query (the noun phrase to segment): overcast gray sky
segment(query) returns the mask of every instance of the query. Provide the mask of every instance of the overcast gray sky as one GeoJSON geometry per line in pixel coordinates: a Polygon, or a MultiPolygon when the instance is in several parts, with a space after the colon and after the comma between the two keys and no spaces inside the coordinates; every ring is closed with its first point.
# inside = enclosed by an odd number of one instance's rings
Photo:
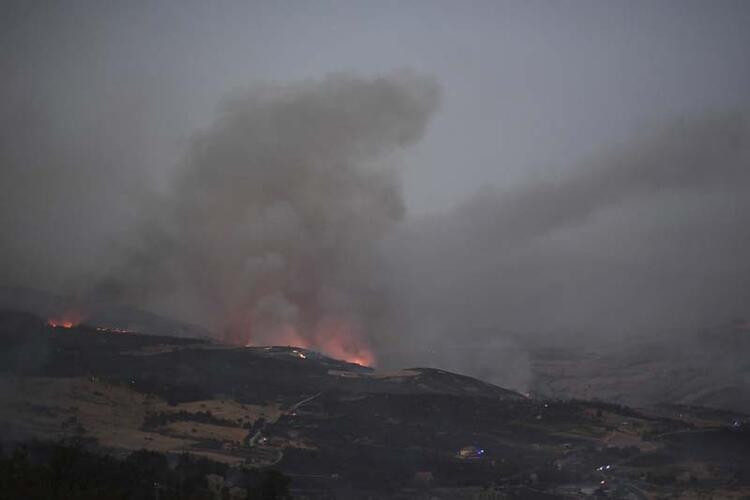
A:
{"type": "Polygon", "coordinates": [[[21,94],[35,87],[60,120],[96,120],[97,115],[112,112],[100,99],[138,108],[137,124],[150,132],[130,131],[158,166],[175,162],[187,136],[210,120],[221,95],[259,81],[283,81],[317,78],[332,72],[350,71],[373,76],[404,67],[436,76],[444,92],[442,105],[422,143],[409,152],[405,184],[407,206],[414,212],[426,212],[452,205],[485,183],[507,185],[565,168],[607,144],[626,141],[635,130],[654,121],[686,113],[746,107],[750,98],[750,29],[750,7],[745,1],[577,1],[445,2],[197,2],[19,2],[14,15],[4,15],[3,60],[5,78],[16,73],[21,94]]]}

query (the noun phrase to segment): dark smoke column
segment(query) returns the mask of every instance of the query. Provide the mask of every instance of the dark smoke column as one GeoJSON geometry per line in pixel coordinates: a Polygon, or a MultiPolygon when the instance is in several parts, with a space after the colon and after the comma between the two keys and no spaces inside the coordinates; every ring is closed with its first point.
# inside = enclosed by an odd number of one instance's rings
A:
{"type": "Polygon", "coordinates": [[[289,344],[318,349],[331,355],[366,363],[373,361],[369,340],[373,323],[384,307],[379,291],[372,284],[377,267],[373,254],[376,243],[404,213],[399,181],[392,154],[420,139],[440,97],[434,80],[409,73],[401,73],[382,78],[366,79],[337,75],[318,81],[253,89],[226,101],[220,116],[208,130],[196,137],[171,193],[156,202],[144,227],[142,245],[134,254],[125,281],[133,291],[224,333],[234,343],[289,344]]]}

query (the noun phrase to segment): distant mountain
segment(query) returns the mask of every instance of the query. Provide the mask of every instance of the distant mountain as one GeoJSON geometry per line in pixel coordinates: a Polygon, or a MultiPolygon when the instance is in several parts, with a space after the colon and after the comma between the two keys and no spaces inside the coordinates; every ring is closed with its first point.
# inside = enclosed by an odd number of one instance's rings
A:
{"type": "Polygon", "coordinates": [[[533,391],[538,394],[582,398],[598,398],[617,403],[645,406],[663,403],[705,406],[748,413],[750,409],[750,326],[746,321],[737,320],[689,334],[631,340],[618,345],[617,349],[604,349],[582,353],[573,349],[537,350],[530,353],[534,378],[533,391]]]}
{"type": "Polygon", "coordinates": [[[49,292],[20,287],[0,287],[0,309],[28,312],[46,318],[63,318],[69,315],[73,316],[76,324],[82,322],[89,325],[135,331],[148,334],[196,338],[210,338],[210,332],[204,328],[161,316],[141,309],[126,305],[101,301],[82,304],[70,299],[49,292]]]}

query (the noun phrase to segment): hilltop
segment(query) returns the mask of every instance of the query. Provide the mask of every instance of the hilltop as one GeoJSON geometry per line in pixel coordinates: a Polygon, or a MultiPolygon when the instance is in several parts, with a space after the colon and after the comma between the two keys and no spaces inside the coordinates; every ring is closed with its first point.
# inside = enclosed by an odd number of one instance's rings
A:
{"type": "Polygon", "coordinates": [[[417,367],[386,373],[290,346],[240,347],[219,344],[206,339],[151,335],[83,325],[57,329],[31,313],[7,311],[0,314],[0,340],[4,347],[0,356],[0,420],[6,447],[33,440],[54,441],[75,436],[94,452],[121,459],[141,449],[168,455],[186,454],[239,470],[278,470],[291,479],[291,490],[297,498],[577,498],[590,494],[635,499],[678,494],[687,498],[709,492],[725,497],[750,495],[750,436],[744,415],[696,407],[666,406],[638,409],[598,401],[535,399],[476,379],[436,369],[417,367]]]}

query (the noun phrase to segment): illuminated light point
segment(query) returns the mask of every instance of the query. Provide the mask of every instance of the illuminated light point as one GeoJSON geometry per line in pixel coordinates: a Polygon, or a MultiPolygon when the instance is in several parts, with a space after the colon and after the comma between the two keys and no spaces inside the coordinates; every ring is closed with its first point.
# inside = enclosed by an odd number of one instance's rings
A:
{"type": "Polygon", "coordinates": [[[48,325],[54,328],[60,328],[69,329],[74,327],[75,326],[73,322],[69,320],[48,319],[47,323],[48,325]]]}

